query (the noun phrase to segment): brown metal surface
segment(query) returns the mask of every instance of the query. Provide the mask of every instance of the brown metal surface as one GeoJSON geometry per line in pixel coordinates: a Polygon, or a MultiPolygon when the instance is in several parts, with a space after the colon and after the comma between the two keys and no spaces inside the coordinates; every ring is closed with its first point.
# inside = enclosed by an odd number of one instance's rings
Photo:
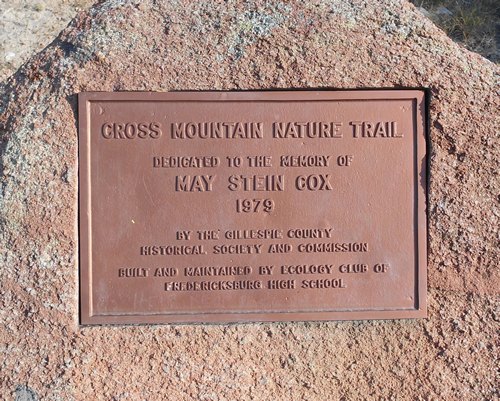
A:
{"type": "Polygon", "coordinates": [[[426,317],[425,118],[424,92],[416,90],[362,91],[123,93],[83,93],[79,94],[80,232],[81,324],[125,323],[222,322],[405,318],[426,317]]]}

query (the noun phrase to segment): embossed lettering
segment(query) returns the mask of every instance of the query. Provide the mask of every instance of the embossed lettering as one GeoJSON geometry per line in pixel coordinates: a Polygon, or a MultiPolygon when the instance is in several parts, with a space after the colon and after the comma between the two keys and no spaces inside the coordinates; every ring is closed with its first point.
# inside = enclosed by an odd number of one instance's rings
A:
{"type": "Polygon", "coordinates": [[[252,175],[248,176],[242,175],[231,175],[228,179],[229,184],[228,189],[232,191],[284,191],[285,187],[285,175],[252,175]]]}
{"type": "Polygon", "coordinates": [[[341,122],[274,122],[272,133],[274,138],[282,139],[287,138],[342,138],[342,133],[339,129],[343,126],[341,122]]]}
{"type": "Polygon", "coordinates": [[[161,126],[160,122],[149,122],[151,123],[139,122],[113,123],[105,122],[101,128],[101,134],[103,138],[108,139],[148,139],[146,138],[157,139],[162,135],[161,126]]]}
{"type": "Polygon", "coordinates": [[[175,190],[181,192],[203,192],[212,191],[213,187],[213,183],[215,179],[215,176],[209,175],[194,175],[192,176],[188,175],[183,176],[176,176],[175,190]]]}
{"type": "Polygon", "coordinates": [[[397,123],[396,121],[380,121],[376,122],[366,121],[352,121],[349,123],[353,128],[353,138],[402,138],[404,135],[398,132],[397,123]]]}
{"type": "Polygon", "coordinates": [[[332,190],[332,187],[329,181],[330,178],[330,174],[312,174],[314,175],[302,176],[298,176],[296,179],[296,188],[300,191],[308,190],[309,191],[317,191],[332,190]]]}
{"type": "Polygon", "coordinates": [[[175,122],[171,124],[171,138],[174,139],[256,139],[261,139],[263,136],[263,122],[175,122]]]}

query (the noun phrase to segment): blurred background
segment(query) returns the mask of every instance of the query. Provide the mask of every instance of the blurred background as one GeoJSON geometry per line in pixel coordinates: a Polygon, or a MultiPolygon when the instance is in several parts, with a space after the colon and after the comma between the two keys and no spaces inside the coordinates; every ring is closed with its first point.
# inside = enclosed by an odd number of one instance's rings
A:
{"type": "Polygon", "coordinates": [[[34,54],[38,52],[51,43],[61,30],[65,28],[76,13],[88,8],[97,1],[94,0],[0,0],[0,82],[12,74],[26,61],[34,54]]]}
{"type": "Polygon", "coordinates": [[[498,45],[500,40],[500,0],[410,0],[418,9],[451,37],[455,41],[461,44],[470,50],[478,53],[496,63],[499,63],[500,57],[498,45]]]}
{"type": "MultiPolygon", "coordinates": [[[[97,0],[0,0],[0,82],[12,74],[32,55],[48,45],[79,11],[85,10],[97,0]]],[[[442,29],[454,40],[470,50],[478,53],[496,63],[500,61],[498,46],[500,39],[500,0],[410,0],[416,7],[442,29]]]]}

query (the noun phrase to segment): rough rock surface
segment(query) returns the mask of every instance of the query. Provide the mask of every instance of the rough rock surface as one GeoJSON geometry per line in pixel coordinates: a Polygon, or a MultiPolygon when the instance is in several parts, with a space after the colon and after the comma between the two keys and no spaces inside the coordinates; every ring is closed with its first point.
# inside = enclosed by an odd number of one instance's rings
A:
{"type": "Polygon", "coordinates": [[[79,15],[57,39],[0,86],[0,295],[0,398],[7,400],[251,400],[457,400],[493,400],[499,397],[496,373],[498,359],[499,241],[499,165],[497,65],[459,47],[408,3],[396,0],[342,0],[294,2],[264,1],[147,1],[109,0],[79,15]],[[78,327],[77,166],[76,94],[81,91],[292,88],[351,88],[382,87],[429,87],[432,97],[430,107],[430,184],[428,206],[429,234],[429,318],[420,320],[189,326],[78,327]]]}

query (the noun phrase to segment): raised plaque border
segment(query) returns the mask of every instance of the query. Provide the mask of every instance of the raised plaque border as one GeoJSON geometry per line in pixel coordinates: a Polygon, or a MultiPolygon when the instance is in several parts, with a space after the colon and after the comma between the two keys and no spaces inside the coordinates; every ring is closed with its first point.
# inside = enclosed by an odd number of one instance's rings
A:
{"type": "Polygon", "coordinates": [[[374,89],[372,90],[293,90],[288,91],[182,92],[83,92],[78,94],[79,162],[79,211],[78,215],[79,231],[79,244],[80,324],[148,324],[171,323],[219,323],[284,321],[364,320],[414,318],[423,318],[427,316],[427,220],[426,215],[427,171],[427,98],[425,89],[374,89]],[[414,153],[415,171],[419,172],[418,177],[414,177],[416,235],[415,309],[383,309],[357,310],[343,309],[300,312],[275,311],[247,312],[239,312],[135,314],[94,314],[92,310],[92,272],[91,261],[92,241],[90,195],[91,197],[90,128],[90,103],[94,101],[105,102],[180,102],[260,102],[355,101],[371,101],[375,100],[386,101],[395,100],[411,100],[413,104],[414,132],[414,153]]]}

